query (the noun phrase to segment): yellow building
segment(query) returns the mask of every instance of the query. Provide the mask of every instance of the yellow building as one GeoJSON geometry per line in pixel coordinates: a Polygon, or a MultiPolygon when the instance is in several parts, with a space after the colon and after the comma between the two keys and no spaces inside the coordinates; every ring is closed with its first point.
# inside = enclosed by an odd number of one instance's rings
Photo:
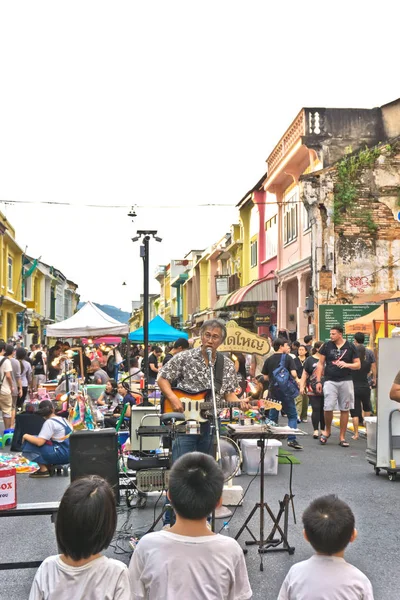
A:
{"type": "Polygon", "coordinates": [[[0,300],[0,337],[5,340],[10,339],[18,330],[18,322],[17,315],[25,310],[26,306],[23,302],[22,297],[22,264],[23,250],[15,240],[15,230],[4,215],[0,212],[0,285],[1,289],[0,300]]]}

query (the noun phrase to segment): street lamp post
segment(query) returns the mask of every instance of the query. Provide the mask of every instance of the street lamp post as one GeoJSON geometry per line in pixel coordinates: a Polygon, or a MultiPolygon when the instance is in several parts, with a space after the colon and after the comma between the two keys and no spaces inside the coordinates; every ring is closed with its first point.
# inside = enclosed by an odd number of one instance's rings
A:
{"type": "Polygon", "coordinates": [[[144,367],[144,379],[143,402],[143,406],[149,406],[148,393],[149,365],[148,361],[149,357],[148,347],[149,341],[149,242],[152,236],[156,242],[162,242],[161,238],[157,237],[157,231],[153,230],[138,230],[136,237],[132,238],[133,243],[137,241],[141,238],[143,243],[140,247],[140,256],[143,260],[143,274],[144,316],[143,328],[144,338],[144,357],[143,361],[144,367]]]}

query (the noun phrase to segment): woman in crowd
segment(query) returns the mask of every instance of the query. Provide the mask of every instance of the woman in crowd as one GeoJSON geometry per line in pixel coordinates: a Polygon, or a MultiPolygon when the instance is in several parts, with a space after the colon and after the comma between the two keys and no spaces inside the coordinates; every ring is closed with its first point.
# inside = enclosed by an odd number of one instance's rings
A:
{"type": "Polygon", "coordinates": [[[305,361],[303,365],[303,371],[300,383],[300,393],[307,393],[309,398],[312,409],[312,414],[311,418],[314,430],[313,435],[313,439],[319,439],[321,430],[322,432],[325,428],[324,411],[324,402],[323,395],[316,394],[316,379],[315,370],[320,358],[319,350],[324,343],[320,341],[318,341],[313,344],[312,356],[309,356],[305,361]]]}
{"type": "Polygon", "coordinates": [[[69,463],[69,437],[72,430],[67,420],[61,417],[56,417],[54,408],[52,402],[48,400],[40,402],[39,407],[36,413],[44,418],[45,421],[38,435],[24,434],[22,438],[23,442],[22,453],[28,459],[38,463],[39,469],[30,475],[31,478],[41,478],[48,477],[53,474],[53,465],[61,465],[69,463]]]}
{"type": "Polygon", "coordinates": [[[133,381],[140,381],[140,380],[144,375],[142,371],[139,367],[139,360],[137,356],[135,357],[130,359],[130,366],[129,370],[130,380],[133,381]]]}
{"type": "Polygon", "coordinates": [[[20,363],[21,378],[22,392],[22,396],[17,398],[17,408],[22,408],[27,396],[28,389],[32,384],[32,369],[31,365],[27,360],[27,351],[23,348],[18,348],[16,351],[16,358],[20,363]]]}
{"type": "MultiPolygon", "coordinates": [[[[298,415],[298,421],[306,423],[308,419],[307,418],[308,405],[309,401],[307,393],[301,391],[296,399],[296,407],[298,415]]],[[[297,355],[294,359],[295,364],[298,378],[301,379],[303,374],[304,366],[306,360],[308,356],[308,352],[306,346],[303,344],[299,344],[297,347],[297,355]]]]}
{"type": "Polygon", "coordinates": [[[112,416],[105,417],[104,422],[105,427],[115,427],[119,419],[125,404],[128,404],[125,414],[125,418],[130,418],[131,414],[131,407],[134,406],[142,401],[142,397],[140,394],[132,393],[127,383],[118,383],[117,388],[118,394],[121,401],[118,405],[114,410],[112,416]]]}
{"type": "Polygon", "coordinates": [[[111,379],[105,383],[105,389],[100,396],[97,401],[97,405],[104,408],[104,410],[113,411],[119,404],[121,400],[121,397],[118,393],[118,389],[117,382],[113,379],[111,379]]]}
{"type": "Polygon", "coordinates": [[[237,352],[231,357],[234,361],[236,373],[237,373],[237,377],[241,391],[240,397],[241,396],[246,393],[247,386],[246,359],[243,353],[237,352]]]}
{"type": "Polygon", "coordinates": [[[360,422],[364,416],[370,416],[372,411],[371,398],[371,390],[368,378],[368,376],[371,370],[371,363],[367,354],[366,353],[366,347],[362,344],[357,343],[357,348],[361,364],[361,368],[358,370],[352,371],[352,375],[354,388],[354,396],[355,400],[354,409],[349,410],[352,418],[354,432],[352,439],[357,440],[359,437],[359,426],[360,422]]]}

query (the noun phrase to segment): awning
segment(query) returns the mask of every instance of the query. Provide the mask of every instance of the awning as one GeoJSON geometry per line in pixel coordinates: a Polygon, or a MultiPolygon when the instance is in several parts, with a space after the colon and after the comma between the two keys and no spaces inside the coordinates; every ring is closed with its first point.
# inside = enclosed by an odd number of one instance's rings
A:
{"type": "Polygon", "coordinates": [[[227,301],[226,306],[231,306],[243,303],[255,303],[265,301],[277,301],[277,294],[275,289],[276,279],[274,274],[271,274],[261,280],[257,280],[243,287],[231,294],[227,301]]]}
{"type": "MultiPolygon", "coordinates": [[[[364,316],[345,323],[345,333],[347,334],[361,332],[372,335],[374,331],[374,327],[378,329],[380,324],[384,322],[384,308],[383,304],[373,311],[364,316]]],[[[388,323],[397,325],[400,321],[400,300],[399,303],[388,303],[388,323]]],[[[400,296],[400,292],[396,292],[392,297],[394,299],[400,296]]]]}
{"type": "Polygon", "coordinates": [[[229,299],[235,292],[232,292],[228,294],[220,297],[214,306],[214,311],[220,310],[225,308],[229,299]]]}

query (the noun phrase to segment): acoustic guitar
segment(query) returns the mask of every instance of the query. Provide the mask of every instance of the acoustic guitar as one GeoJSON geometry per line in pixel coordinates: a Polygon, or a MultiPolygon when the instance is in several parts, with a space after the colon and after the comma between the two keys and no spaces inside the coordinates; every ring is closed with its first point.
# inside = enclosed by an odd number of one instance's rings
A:
{"type": "MultiPolygon", "coordinates": [[[[192,420],[199,422],[206,422],[213,408],[213,403],[208,400],[209,394],[209,390],[193,393],[177,389],[173,389],[174,394],[181,400],[184,410],[185,421],[192,420]]],[[[266,410],[273,408],[279,410],[283,409],[281,403],[268,400],[261,400],[266,410]]],[[[228,408],[236,406],[240,406],[241,402],[220,402],[216,404],[218,409],[228,408]]],[[[176,412],[173,407],[169,399],[165,398],[163,412],[166,413],[176,412]]],[[[251,398],[247,398],[243,401],[247,401],[254,406],[257,406],[259,401],[251,398]]]]}

